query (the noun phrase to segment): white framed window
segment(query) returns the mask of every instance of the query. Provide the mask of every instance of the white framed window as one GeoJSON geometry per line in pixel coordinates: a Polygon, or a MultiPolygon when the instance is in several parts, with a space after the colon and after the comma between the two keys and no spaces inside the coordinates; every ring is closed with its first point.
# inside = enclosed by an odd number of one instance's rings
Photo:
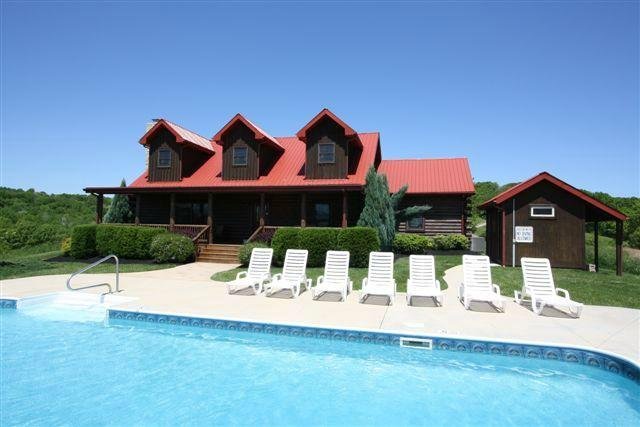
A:
{"type": "Polygon", "coordinates": [[[161,148],[158,150],[157,165],[157,166],[163,168],[167,168],[171,166],[171,150],[168,148],[161,148]]]}
{"type": "Polygon", "coordinates": [[[328,164],[335,163],[335,143],[318,143],[318,164],[328,164]]]}
{"type": "Polygon", "coordinates": [[[248,161],[248,148],[246,147],[233,147],[233,166],[246,166],[248,161]]]}
{"type": "Polygon", "coordinates": [[[530,208],[530,218],[555,218],[555,207],[550,205],[531,205],[530,208]]]}

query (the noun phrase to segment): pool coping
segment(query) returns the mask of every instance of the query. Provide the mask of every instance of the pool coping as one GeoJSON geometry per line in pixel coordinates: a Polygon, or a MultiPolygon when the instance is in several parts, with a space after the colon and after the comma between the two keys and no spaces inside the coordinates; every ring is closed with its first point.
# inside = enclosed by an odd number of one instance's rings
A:
{"type": "MultiPolygon", "coordinates": [[[[620,375],[640,384],[640,364],[624,356],[608,351],[585,346],[576,346],[554,343],[518,340],[500,340],[489,338],[460,335],[438,334],[419,334],[393,330],[376,330],[360,328],[339,328],[320,325],[278,323],[225,317],[195,316],[185,313],[165,313],[148,310],[144,311],[114,308],[106,308],[106,318],[109,322],[118,320],[133,321],[171,326],[194,327],[206,329],[215,329],[294,336],[383,345],[400,345],[400,338],[414,338],[431,340],[434,351],[472,352],[513,357],[536,358],[582,364],[601,369],[620,375]]],[[[21,298],[1,297],[0,308],[17,309],[21,298]]]]}

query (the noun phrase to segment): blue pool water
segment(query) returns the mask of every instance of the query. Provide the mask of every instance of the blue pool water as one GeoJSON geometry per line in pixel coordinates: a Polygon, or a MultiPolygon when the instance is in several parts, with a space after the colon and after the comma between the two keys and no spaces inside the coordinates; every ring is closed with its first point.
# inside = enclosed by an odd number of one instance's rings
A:
{"type": "Polygon", "coordinates": [[[13,310],[0,310],[0,426],[25,424],[36,425],[328,425],[550,425],[566,424],[599,425],[640,425],[640,386],[624,377],[582,365],[543,360],[441,351],[428,351],[396,347],[240,332],[152,326],[137,322],[106,325],[95,321],[63,321],[61,316],[34,316],[13,310]]]}

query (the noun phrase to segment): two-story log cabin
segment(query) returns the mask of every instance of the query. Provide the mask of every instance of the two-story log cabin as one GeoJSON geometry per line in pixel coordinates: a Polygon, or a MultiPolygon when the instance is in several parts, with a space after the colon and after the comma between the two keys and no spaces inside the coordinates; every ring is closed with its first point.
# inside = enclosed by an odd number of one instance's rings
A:
{"type": "Polygon", "coordinates": [[[343,227],[356,224],[364,202],[365,174],[372,164],[380,173],[386,174],[392,193],[404,185],[409,185],[404,205],[429,204],[433,208],[424,216],[399,225],[399,231],[428,234],[467,233],[467,202],[474,189],[467,158],[436,159],[382,160],[379,132],[359,133],[327,109],[323,110],[291,137],[273,137],[240,114],[236,115],[209,140],[165,119],[157,119],[139,141],[148,151],[148,169],[127,187],[89,187],[84,191],[98,195],[97,223],[102,220],[102,195],[121,193],[130,195],[136,223],[164,226],[211,243],[241,243],[264,227],[293,226],[320,226],[343,227]]]}

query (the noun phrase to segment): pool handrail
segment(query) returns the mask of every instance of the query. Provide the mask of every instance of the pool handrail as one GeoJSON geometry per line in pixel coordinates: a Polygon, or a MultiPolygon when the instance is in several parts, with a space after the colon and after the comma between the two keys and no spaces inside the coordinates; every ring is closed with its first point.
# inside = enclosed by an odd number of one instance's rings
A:
{"type": "Polygon", "coordinates": [[[72,288],[70,283],[73,278],[77,275],[81,274],[102,263],[112,258],[115,259],[115,273],[116,281],[115,292],[120,292],[119,285],[119,260],[117,256],[113,254],[107,256],[73,273],[69,277],[66,282],[66,286],[68,290],[75,291],[103,286],[107,286],[109,290],[109,294],[113,293],[112,286],[108,283],[103,283],[91,285],[84,286],[76,288],[72,288]]]}

